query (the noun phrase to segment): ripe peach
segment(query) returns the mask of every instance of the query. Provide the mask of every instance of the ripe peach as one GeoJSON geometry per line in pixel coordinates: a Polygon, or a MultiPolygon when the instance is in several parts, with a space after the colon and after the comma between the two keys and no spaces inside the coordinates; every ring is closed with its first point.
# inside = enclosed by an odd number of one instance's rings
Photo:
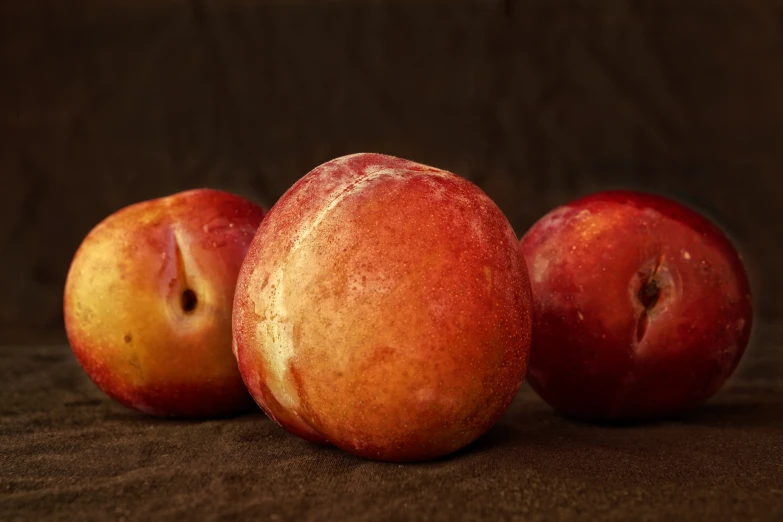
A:
{"type": "Polygon", "coordinates": [[[627,191],[610,191],[589,196],[553,210],[536,223],[523,238],[520,245],[529,266],[535,306],[533,343],[528,380],[544,400],[563,414],[590,419],[625,419],[658,417],[676,413],[702,404],[720,388],[736,368],[749,339],[752,316],[749,283],[741,261],[731,243],[717,227],[696,212],[663,197],[627,191]]]}
{"type": "Polygon", "coordinates": [[[497,206],[475,184],[447,172],[398,158],[375,154],[356,154],[329,161],[307,174],[277,202],[259,229],[240,271],[234,305],[234,348],[244,380],[259,405],[285,429],[308,440],[332,444],[356,455],[383,460],[408,461],[432,458],[452,452],[477,438],[497,421],[519,389],[527,364],[532,316],[530,291],[526,268],[514,232],[497,206]]]}
{"type": "Polygon", "coordinates": [[[231,352],[231,310],[236,278],[247,248],[264,216],[264,210],[241,197],[215,190],[199,189],[132,205],[109,216],[87,235],[74,257],[65,286],[64,311],[67,334],[75,355],[90,378],[109,396],[124,405],[152,415],[198,417],[228,414],[253,405],[231,352]]]}

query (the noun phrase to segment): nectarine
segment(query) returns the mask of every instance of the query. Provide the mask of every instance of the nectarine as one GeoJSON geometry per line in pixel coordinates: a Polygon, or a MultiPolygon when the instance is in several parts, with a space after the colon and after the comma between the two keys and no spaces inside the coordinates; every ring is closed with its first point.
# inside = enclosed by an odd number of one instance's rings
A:
{"type": "Polygon", "coordinates": [[[215,190],[199,189],[132,205],[109,216],[87,235],[72,261],[65,288],[64,311],[67,334],[75,355],[90,378],[108,395],[122,404],[152,415],[198,417],[229,414],[253,405],[231,352],[231,310],[237,274],[249,244],[264,216],[264,210],[241,197],[215,190]]]}
{"type": "Polygon", "coordinates": [[[358,456],[384,460],[408,461],[439,457],[466,445],[488,430],[507,408],[522,382],[528,359],[532,315],[530,291],[526,268],[513,230],[499,208],[475,185],[451,173],[397,158],[375,154],[356,154],[329,161],[307,174],[280,199],[259,228],[240,271],[234,305],[234,348],[243,378],[258,404],[285,429],[306,439],[335,445],[358,456]]]}
{"type": "Polygon", "coordinates": [[[735,249],[720,229],[695,211],[661,196],[625,191],[610,191],[589,196],[556,209],[542,218],[524,236],[520,244],[529,267],[535,305],[533,342],[528,382],[548,404],[564,414],[589,419],[638,419],[671,415],[702,404],[720,388],[736,368],[749,339],[752,316],[749,286],[744,267],[735,249]]]}

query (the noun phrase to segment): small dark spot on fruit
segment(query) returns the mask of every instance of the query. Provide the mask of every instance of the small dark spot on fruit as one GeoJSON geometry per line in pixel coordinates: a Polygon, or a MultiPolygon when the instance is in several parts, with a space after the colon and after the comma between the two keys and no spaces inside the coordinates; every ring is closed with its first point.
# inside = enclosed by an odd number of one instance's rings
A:
{"type": "Polygon", "coordinates": [[[195,310],[198,303],[198,299],[196,294],[193,290],[189,289],[185,289],[181,296],[181,305],[184,312],[189,313],[195,310]]]}
{"type": "Polygon", "coordinates": [[[124,342],[127,343],[131,343],[132,341],[132,336],[130,333],[126,333],[124,337],[124,342]]]}

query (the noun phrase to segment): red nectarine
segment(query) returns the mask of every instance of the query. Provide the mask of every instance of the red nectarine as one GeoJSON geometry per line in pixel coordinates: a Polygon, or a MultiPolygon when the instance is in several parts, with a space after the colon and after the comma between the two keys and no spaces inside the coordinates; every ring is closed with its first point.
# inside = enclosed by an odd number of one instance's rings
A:
{"type": "Polygon", "coordinates": [[[520,243],[529,268],[535,305],[533,342],[528,382],[558,412],[589,419],[623,419],[656,417],[673,414],[703,403],[723,385],[739,362],[749,339],[752,318],[750,293],[746,273],[736,251],[724,234],[706,218],[678,203],[659,196],[626,191],[614,191],[594,194],[551,211],[533,226],[520,243]]]}
{"type": "Polygon", "coordinates": [[[474,184],[450,173],[397,158],[375,154],[357,154],[332,160],[309,172],[278,201],[260,227],[240,271],[234,305],[234,348],[244,380],[259,405],[285,429],[308,440],[330,443],[357,455],[381,460],[408,461],[432,458],[452,452],[479,437],[497,421],[518,391],[527,366],[531,320],[530,284],[515,234],[499,208],[474,184]]]}

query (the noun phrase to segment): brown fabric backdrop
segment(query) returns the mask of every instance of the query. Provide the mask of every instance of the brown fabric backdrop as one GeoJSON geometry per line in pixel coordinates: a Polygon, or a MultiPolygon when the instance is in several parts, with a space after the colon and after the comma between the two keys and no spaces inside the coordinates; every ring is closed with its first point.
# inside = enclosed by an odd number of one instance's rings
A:
{"type": "Polygon", "coordinates": [[[783,197],[783,11],[780,2],[755,0],[567,1],[562,0],[425,2],[216,1],[113,0],[73,2],[13,1],[0,4],[0,258],[0,344],[62,339],[61,291],[71,256],[86,232],[107,214],[132,202],[198,186],[212,186],[240,193],[269,206],[297,179],[319,163],[348,152],[371,151],[390,153],[448,169],[475,181],[501,206],[519,234],[553,206],[590,191],[619,186],[642,188],[673,195],[709,213],[731,233],[748,260],[761,317],[781,317],[783,278],[778,205],[783,197]]]}

